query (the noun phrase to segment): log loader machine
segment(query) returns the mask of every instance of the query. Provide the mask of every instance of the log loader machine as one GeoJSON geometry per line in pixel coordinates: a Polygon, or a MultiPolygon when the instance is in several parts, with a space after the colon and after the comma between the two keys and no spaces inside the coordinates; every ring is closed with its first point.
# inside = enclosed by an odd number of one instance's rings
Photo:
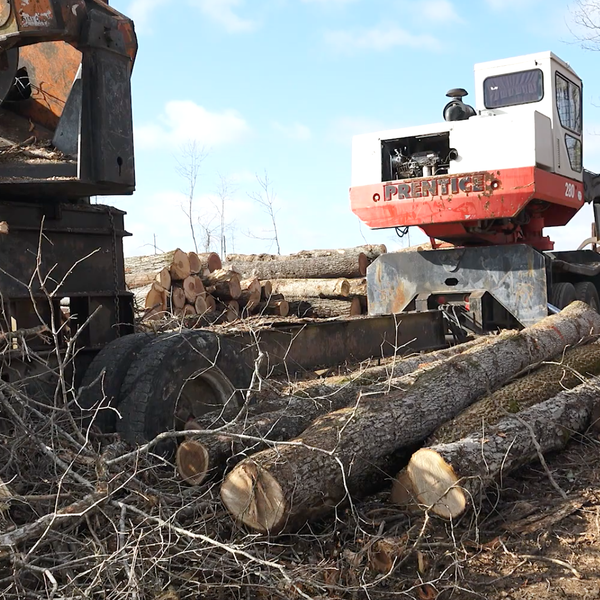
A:
{"type": "Polygon", "coordinates": [[[598,254],[590,250],[553,252],[554,244],[544,233],[544,227],[565,226],[587,202],[593,205],[597,232],[600,218],[600,177],[582,168],[582,82],[570,66],[549,51],[475,65],[475,108],[462,102],[468,91],[454,88],[446,94],[451,99],[443,110],[444,122],[420,127],[412,127],[354,136],[352,150],[352,180],[350,194],[352,211],[371,228],[394,228],[403,235],[408,227],[417,226],[430,238],[432,249],[384,254],[370,266],[367,273],[369,314],[377,315],[445,307],[459,325],[477,331],[489,331],[500,327],[529,326],[548,314],[548,306],[560,309],[579,298],[599,310],[600,262],[598,254]]]}

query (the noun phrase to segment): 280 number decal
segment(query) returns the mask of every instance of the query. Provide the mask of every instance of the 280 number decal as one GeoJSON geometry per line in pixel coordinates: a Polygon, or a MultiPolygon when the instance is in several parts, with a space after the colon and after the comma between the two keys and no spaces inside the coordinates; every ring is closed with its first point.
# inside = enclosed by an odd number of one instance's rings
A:
{"type": "Polygon", "coordinates": [[[570,198],[575,198],[575,196],[576,188],[574,184],[567,182],[565,184],[565,197],[570,198]]]}

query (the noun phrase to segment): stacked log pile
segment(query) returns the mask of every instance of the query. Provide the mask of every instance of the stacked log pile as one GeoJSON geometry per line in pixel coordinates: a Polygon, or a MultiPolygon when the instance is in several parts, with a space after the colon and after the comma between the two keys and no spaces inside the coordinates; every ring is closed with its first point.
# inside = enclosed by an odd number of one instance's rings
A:
{"type": "Polygon", "coordinates": [[[223,265],[219,256],[215,253],[199,254],[178,249],[164,254],[127,258],[125,262],[126,282],[135,295],[138,312],[144,320],[199,317],[193,321],[200,326],[257,315],[288,316],[323,318],[356,316],[367,312],[365,268],[378,256],[386,251],[385,245],[342,249],[304,251],[290,255],[229,255],[227,264],[223,265]]]}
{"type": "Polygon", "coordinates": [[[387,371],[385,381],[377,383],[382,367],[341,382],[330,382],[305,390],[303,394],[248,408],[242,418],[211,432],[202,421],[188,424],[192,429],[178,451],[177,462],[182,479],[193,485],[229,467],[221,487],[221,498],[234,519],[254,531],[272,534],[296,530],[307,522],[327,514],[348,500],[376,490],[405,463],[409,467],[399,472],[391,499],[401,504],[433,509],[440,516],[456,518],[498,477],[548,451],[563,447],[573,432],[583,430],[600,406],[600,387],[590,376],[600,372],[600,343],[584,344],[600,333],[600,316],[580,301],[526,330],[485,337],[451,352],[411,360],[409,369],[399,365],[387,371]],[[462,426],[456,425],[457,439],[412,452],[447,421],[461,422],[459,415],[472,404],[462,426]],[[539,367],[544,361],[552,361],[540,371],[523,377],[523,372],[539,367]],[[504,388],[516,376],[521,378],[504,388]]]}
{"type": "Polygon", "coordinates": [[[284,255],[259,254],[255,255],[229,254],[227,259],[232,268],[244,276],[271,280],[274,294],[282,294],[289,303],[290,314],[301,317],[308,316],[323,318],[356,316],[367,312],[366,272],[368,265],[380,255],[387,251],[385,245],[366,245],[358,247],[339,249],[302,251],[296,254],[284,255]]]}

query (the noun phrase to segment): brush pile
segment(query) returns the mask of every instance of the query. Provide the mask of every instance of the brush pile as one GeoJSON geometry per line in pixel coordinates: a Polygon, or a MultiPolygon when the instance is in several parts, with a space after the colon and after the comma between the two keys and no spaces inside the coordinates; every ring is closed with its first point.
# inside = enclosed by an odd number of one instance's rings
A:
{"type": "Polygon", "coordinates": [[[600,372],[600,316],[580,302],[525,330],[480,338],[465,345],[349,372],[345,375],[302,384],[253,381],[264,388],[247,390],[247,403],[231,419],[212,413],[189,423],[185,431],[165,433],[142,447],[129,447],[115,435],[101,434],[74,415],[71,387],[56,380],[56,391],[43,402],[30,396],[26,387],[0,381],[0,595],[8,600],[27,598],[82,598],[174,600],[197,598],[383,598],[508,597],[506,591],[526,583],[532,595],[509,595],[516,598],[560,598],[547,590],[560,585],[576,598],[597,584],[598,564],[573,560],[598,554],[596,533],[600,499],[596,464],[600,454],[594,423],[600,413],[600,386],[594,377],[600,372]],[[165,437],[182,441],[174,461],[153,451],[165,437]],[[568,520],[568,536],[557,528],[568,520]]]}

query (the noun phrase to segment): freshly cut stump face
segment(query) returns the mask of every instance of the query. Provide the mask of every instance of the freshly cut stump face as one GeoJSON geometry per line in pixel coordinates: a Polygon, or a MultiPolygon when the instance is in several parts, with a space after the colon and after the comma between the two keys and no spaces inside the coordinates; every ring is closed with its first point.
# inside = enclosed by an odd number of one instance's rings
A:
{"type": "Polygon", "coordinates": [[[229,512],[236,518],[255,531],[263,533],[278,533],[283,527],[283,521],[286,510],[286,501],[282,490],[275,478],[252,462],[248,462],[241,465],[229,474],[221,488],[221,498],[229,512]]]}
{"type": "Polygon", "coordinates": [[[209,464],[209,457],[208,453],[203,445],[193,440],[187,440],[180,444],[177,450],[176,460],[178,471],[183,480],[190,485],[200,485],[205,479],[209,464]]]}
{"type": "Polygon", "coordinates": [[[437,515],[447,518],[455,518],[462,514],[466,508],[467,503],[465,491],[458,484],[459,479],[452,468],[437,452],[426,448],[418,451],[412,456],[406,471],[411,479],[413,489],[419,504],[430,508],[437,515]]]}

